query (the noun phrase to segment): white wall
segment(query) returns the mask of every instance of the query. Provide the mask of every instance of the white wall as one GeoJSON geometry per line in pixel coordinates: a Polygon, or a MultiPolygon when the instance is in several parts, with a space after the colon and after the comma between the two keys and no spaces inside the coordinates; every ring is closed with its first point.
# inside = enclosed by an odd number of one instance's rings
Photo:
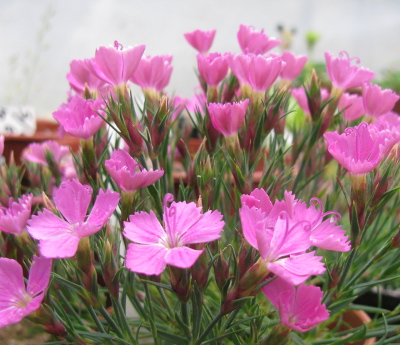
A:
{"type": "Polygon", "coordinates": [[[212,50],[220,52],[232,51],[239,52],[236,34],[241,23],[254,26],[258,29],[264,28],[268,35],[277,37],[276,24],[282,24],[288,28],[297,28],[297,33],[292,49],[296,54],[305,53],[304,33],[310,30],[317,31],[322,36],[315,53],[315,59],[323,60],[323,51],[328,50],[334,53],[345,50],[352,56],[359,56],[363,65],[377,72],[389,67],[400,67],[400,0],[205,0],[168,1],[145,0],[52,0],[0,0],[0,105],[27,103],[35,106],[38,116],[50,116],[66,98],[68,84],[65,78],[71,60],[92,57],[97,46],[111,44],[116,40],[125,45],[147,44],[146,55],[165,54],[174,54],[174,71],[168,91],[189,97],[196,81],[193,70],[196,63],[194,50],[184,40],[183,33],[198,29],[218,29],[212,50]],[[36,36],[43,26],[45,12],[52,27],[45,32],[44,42],[48,49],[37,49],[36,36]],[[9,61],[18,56],[17,64],[9,61]],[[35,56],[40,59],[35,65],[35,56]]]}

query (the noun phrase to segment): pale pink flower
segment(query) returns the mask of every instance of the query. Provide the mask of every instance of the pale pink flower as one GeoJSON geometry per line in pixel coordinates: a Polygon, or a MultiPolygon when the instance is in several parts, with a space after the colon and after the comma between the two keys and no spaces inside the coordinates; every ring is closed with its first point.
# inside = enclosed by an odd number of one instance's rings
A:
{"type": "Polygon", "coordinates": [[[287,212],[281,212],[275,222],[271,222],[261,208],[250,207],[244,203],[239,211],[243,230],[243,234],[248,243],[259,251],[261,257],[264,261],[269,271],[282,278],[294,285],[300,284],[313,275],[322,274],[325,270],[323,263],[320,262],[322,257],[314,256],[315,252],[306,252],[312,244],[310,237],[311,226],[309,222],[303,221],[290,220],[287,212]]]}
{"type": "Polygon", "coordinates": [[[0,230],[9,233],[16,235],[21,234],[25,230],[27,222],[31,215],[31,208],[33,195],[29,194],[27,195],[22,195],[16,203],[13,198],[9,199],[9,208],[1,208],[0,213],[0,230]]]}
{"type": "Polygon", "coordinates": [[[98,113],[101,113],[103,117],[105,114],[103,110],[105,106],[103,99],[100,97],[94,100],[92,99],[84,99],[82,96],[78,95],[77,96],[71,97],[67,103],[62,104],[57,111],[53,112],[53,116],[58,123],[62,126],[65,132],[75,137],[87,140],[93,136],[101,127],[105,123],[98,113]]]}
{"type": "Polygon", "coordinates": [[[207,56],[202,54],[197,54],[197,59],[199,72],[202,77],[208,86],[217,86],[226,76],[228,72],[229,66],[228,58],[228,54],[211,53],[207,56]]]}
{"type": "Polygon", "coordinates": [[[67,75],[67,79],[72,89],[81,95],[85,95],[84,94],[86,86],[90,91],[99,91],[101,92],[104,88],[104,81],[98,78],[95,74],[91,72],[90,66],[94,59],[90,59],[80,60],[75,60],[71,61],[70,66],[70,71],[67,75]]]}
{"type": "Polygon", "coordinates": [[[124,150],[118,149],[113,152],[109,160],[106,160],[104,165],[107,170],[120,189],[126,192],[132,192],[140,188],[143,188],[153,184],[164,175],[164,170],[146,170],[139,164],[124,150]]]}
{"type": "MultiPolygon", "coordinates": [[[[291,89],[291,93],[293,97],[297,102],[300,107],[306,115],[310,115],[310,113],[307,96],[305,91],[303,87],[298,87],[300,88],[295,88],[291,89]]],[[[321,88],[321,98],[322,102],[325,102],[329,99],[330,95],[329,91],[325,88],[321,88]]]]}
{"type": "Polygon", "coordinates": [[[285,51],[281,56],[282,61],[286,63],[285,64],[281,71],[280,76],[283,79],[292,81],[293,80],[301,73],[309,57],[302,55],[297,56],[292,53],[288,51],[285,51]]]}
{"type": "Polygon", "coordinates": [[[297,287],[295,287],[279,277],[270,282],[262,288],[263,292],[273,305],[278,309],[280,317],[281,323],[290,328],[297,331],[305,332],[314,328],[320,323],[328,319],[329,317],[329,313],[322,301],[323,294],[320,288],[312,285],[308,286],[302,284],[297,287]]]}
{"type": "Polygon", "coordinates": [[[226,137],[229,137],[236,134],[244,121],[249,102],[249,100],[247,99],[240,102],[220,104],[218,103],[208,103],[208,109],[211,119],[213,126],[222,134],[226,137]]]}
{"type": "MultiPolygon", "coordinates": [[[[342,229],[341,225],[335,225],[341,218],[337,212],[332,211],[324,213],[322,202],[317,198],[311,198],[309,207],[301,200],[296,199],[292,192],[284,191],[284,200],[278,201],[273,204],[264,190],[260,189],[256,189],[249,195],[244,194],[241,198],[242,204],[252,208],[260,209],[263,213],[269,229],[272,229],[281,212],[286,212],[290,222],[297,222],[308,221],[310,228],[309,238],[312,245],[316,247],[328,250],[343,251],[349,251],[351,248],[345,230],[342,229]]],[[[253,230],[251,229],[243,228],[244,233],[250,229],[250,234],[245,235],[246,238],[252,238],[253,230]]],[[[254,238],[250,241],[254,242],[254,238]]]]}
{"type": "Polygon", "coordinates": [[[356,94],[343,93],[339,101],[338,107],[340,111],[343,111],[344,116],[347,121],[352,121],[357,119],[361,117],[365,114],[365,111],[362,97],[356,94]]]}
{"type": "Polygon", "coordinates": [[[197,207],[195,203],[177,202],[172,202],[168,208],[168,203],[174,200],[172,194],[167,194],[164,199],[164,207],[163,224],[159,221],[154,213],[139,212],[134,214],[129,217],[129,222],[124,222],[125,226],[123,235],[134,243],[129,243],[126,255],[126,267],[134,272],[149,275],[160,275],[168,265],[185,269],[191,267],[203,252],[203,250],[196,250],[187,246],[191,244],[200,244],[213,241],[220,238],[220,234],[225,223],[223,222],[221,213],[217,211],[209,211],[205,213],[201,213],[201,207],[197,207]]]}
{"type": "Polygon", "coordinates": [[[396,103],[400,97],[396,93],[389,89],[383,90],[377,85],[373,85],[368,83],[365,83],[362,88],[362,97],[366,114],[374,117],[378,117],[391,111],[396,103]]]}
{"type": "Polygon", "coordinates": [[[250,53],[255,54],[264,54],[270,50],[277,46],[281,43],[280,41],[270,37],[264,33],[264,30],[258,31],[254,29],[254,27],[241,24],[237,36],[240,47],[243,53],[248,54],[250,53]]]}
{"type": "Polygon", "coordinates": [[[20,322],[23,318],[39,308],[49,284],[51,272],[52,260],[41,257],[34,256],[29,275],[27,286],[25,286],[22,266],[17,261],[6,258],[0,258],[0,328],[20,322]]]}
{"type": "Polygon", "coordinates": [[[90,186],[85,186],[74,180],[69,180],[61,184],[53,198],[54,203],[62,216],[60,217],[46,209],[35,216],[28,222],[27,230],[32,237],[39,241],[40,252],[44,257],[53,258],[68,258],[74,256],[77,250],[79,242],[82,238],[87,237],[101,230],[108,221],[118,204],[120,198],[118,193],[115,192],[99,190],[97,197],[89,215],[87,217],[87,211],[92,198],[92,190],[90,186]]]}
{"type": "Polygon", "coordinates": [[[51,141],[45,141],[41,143],[32,143],[24,150],[22,154],[23,158],[30,162],[41,164],[48,167],[48,163],[45,155],[51,154],[55,162],[58,163],[65,157],[69,155],[70,151],[68,146],[64,146],[59,144],[55,141],[49,140],[51,141]]]}
{"type": "Polygon", "coordinates": [[[114,43],[114,47],[107,47],[103,46],[97,49],[95,53],[95,58],[91,60],[90,69],[98,78],[113,86],[124,86],[134,73],[138,66],[145,49],[145,45],[139,45],[132,48],[124,49],[116,40],[114,43]]]}
{"type": "Polygon", "coordinates": [[[137,69],[133,75],[130,79],[132,82],[138,85],[145,90],[149,89],[153,89],[159,92],[163,90],[169,83],[173,68],[171,64],[172,60],[172,55],[159,55],[157,56],[146,56],[141,59],[137,69]]]}
{"type": "Polygon", "coordinates": [[[354,58],[350,59],[347,52],[339,52],[339,58],[334,58],[329,52],[325,52],[326,68],[328,74],[331,81],[333,85],[342,90],[346,90],[352,88],[361,87],[364,82],[368,82],[376,75],[371,71],[363,67],[358,67],[354,65],[351,65],[352,60],[355,59],[358,64],[360,59],[354,58]]]}
{"type": "Polygon", "coordinates": [[[184,36],[188,43],[200,53],[203,54],[207,53],[210,49],[214,39],[216,32],[216,30],[203,31],[201,30],[196,30],[194,31],[189,33],[185,33],[184,36]]]}
{"type": "Polygon", "coordinates": [[[344,133],[339,135],[337,131],[325,133],[324,137],[328,145],[328,151],[342,166],[355,175],[364,174],[369,172],[376,168],[391,149],[396,142],[396,138],[387,131],[379,131],[375,126],[362,123],[360,125],[347,128],[344,133]]]}

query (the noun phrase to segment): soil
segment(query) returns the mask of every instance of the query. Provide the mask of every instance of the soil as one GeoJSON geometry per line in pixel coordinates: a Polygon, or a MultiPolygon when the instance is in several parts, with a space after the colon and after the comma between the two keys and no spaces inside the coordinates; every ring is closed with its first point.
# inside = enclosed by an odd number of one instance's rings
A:
{"type": "Polygon", "coordinates": [[[41,345],[47,342],[51,341],[50,335],[44,332],[40,327],[36,326],[32,323],[27,320],[22,320],[20,323],[8,326],[0,329],[0,345],[41,345]]]}

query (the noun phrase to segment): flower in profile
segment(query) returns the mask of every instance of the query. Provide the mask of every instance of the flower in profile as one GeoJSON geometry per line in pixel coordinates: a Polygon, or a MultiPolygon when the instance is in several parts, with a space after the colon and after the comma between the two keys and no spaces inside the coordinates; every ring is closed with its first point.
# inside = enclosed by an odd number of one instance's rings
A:
{"type": "Polygon", "coordinates": [[[351,64],[352,60],[355,59],[358,64],[360,62],[358,58],[354,58],[351,59],[347,53],[343,51],[339,53],[339,58],[334,58],[329,52],[325,52],[326,68],[328,74],[332,84],[343,91],[352,88],[361,87],[364,82],[368,82],[376,75],[371,71],[363,67],[359,67],[351,64]]]}
{"type": "Polygon", "coordinates": [[[199,72],[201,76],[204,80],[208,86],[217,86],[226,76],[228,72],[229,66],[228,58],[228,54],[212,53],[207,56],[202,54],[197,54],[197,59],[199,72]]]}
{"type": "Polygon", "coordinates": [[[288,51],[286,51],[281,55],[282,61],[286,63],[285,64],[282,69],[280,75],[282,79],[291,81],[293,80],[300,74],[304,67],[308,59],[308,57],[304,55],[301,55],[297,56],[292,53],[288,51]]]}
{"type": "Polygon", "coordinates": [[[69,147],[58,144],[56,141],[48,140],[50,141],[45,141],[41,143],[32,143],[24,150],[22,155],[24,159],[30,162],[35,163],[41,164],[48,167],[48,163],[47,159],[48,155],[51,155],[53,160],[58,163],[65,157],[70,154],[69,147]]]}
{"type": "Polygon", "coordinates": [[[26,227],[27,222],[31,215],[31,207],[33,195],[29,194],[25,195],[18,199],[18,203],[11,198],[9,200],[9,208],[1,208],[0,213],[0,230],[9,233],[16,235],[23,233],[26,227]]]}
{"type": "Polygon", "coordinates": [[[128,192],[136,191],[137,189],[146,187],[153,184],[164,175],[164,170],[146,170],[139,164],[124,150],[118,149],[113,152],[109,160],[106,160],[104,164],[108,172],[121,190],[128,192]]]}
{"type": "Polygon", "coordinates": [[[288,283],[283,279],[277,278],[270,282],[262,288],[263,292],[273,305],[278,309],[280,317],[281,323],[290,328],[297,331],[304,332],[312,329],[322,322],[329,318],[329,313],[322,301],[323,294],[320,288],[312,285],[308,286],[302,284],[296,287],[288,283]]]}
{"type": "Polygon", "coordinates": [[[362,123],[360,125],[347,128],[344,133],[339,135],[338,131],[325,133],[324,137],[328,145],[328,151],[341,165],[354,175],[366,174],[376,168],[391,149],[395,143],[397,139],[387,131],[380,131],[375,126],[362,123]]]}
{"type": "Polygon", "coordinates": [[[238,41],[241,49],[244,54],[258,54],[256,55],[264,54],[277,46],[282,42],[273,38],[269,38],[269,36],[265,34],[263,30],[259,31],[255,30],[254,27],[241,24],[237,35],[238,41]]]}
{"type": "Polygon", "coordinates": [[[104,81],[104,82],[113,86],[124,86],[134,73],[138,66],[145,49],[145,45],[139,45],[132,48],[124,49],[121,44],[116,41],[114,43],[114,47],[107,47],[103,46],[97,49],[95,53],[95,57],[90,63],[90,70],[100,79],[104,81]]]}
{"type": "MultiPolygon", "coordinates": [[[[311,198],[309,208],[306,203],[301,200],[295,199],[295,195],[285,190],[283,200],[277,201],[273,204],[266,192],[262,189],[255,189],[250,195],[243,194],[241,198],[242,205],[261,210],[266,220],[268,229],[272,230],[281,212],[286,212],[290,221],[301,222],[308,222],[310,227],[309,238],[313,246],[328,250],[343,251],[349,251],[351,247],[345,232],[340,225],[335,225],[341,218],[337,212],[332,211],[324,213],[322,202],[317,198],[311,198]]],[[[250,228],[250,233],[246,235],[247,228],[243,228],[245,237],[251,238],[253,232],[250,228]]]]}
{"type": "Polygon", "coordinates": [[[54,203],[61,215],[60,217],[46,209],[32,217],[28,224],[27,230],[32,237],[39,241],[40,252],[44,257],[53,258],[66,258],[74,256],[77,250],[81,238],[87,237],[99,231],[107,222],[117,206],[120,198],[118,193],[109,191],[100,190],[89,215],[86,215],[92,196],[92,190],[89,186],[85,186],[74,180],[69,180],[61,184],[53,197],[54,203]]]}
{"type": "Polygon", "coordinates": [[[400,97],[396,93],[389,89],[383,90],[377,85],[365,83],[362,88],[362,97],[365,110],[366,114],[374,117],[378,117],[391,111],[396,103],[400,97]]]}
{"type": "Polygon", "coordinates": [[[356,94],[343,93],[339,101],[338,107],[340,111],[343,111],[344,116],[346,120],[351,121],[355,120],[359,118],[365,114],[365,111],[362,97],[356,94]]]}
{"type": "Polygon", "coordinates": [[[148,56],[142,57],[138,66],[138,67],[133,75],[130,79],[132,82],[140,86],[144,90],[154,90],[158,92],[162,91],[169,83],[173,68],[171,64],[172,60],[172,55],[159,55],[157,56],[148,56]]]}
{"type": "MultiPolygon", "coordinates": [[[[300,88],[293,88],[291,89],[291,93],[293,97],[297,102],[300,107],[306,115],[310,115],[310,110],[306,93],[303,87],[298,87],[300,88]]],[[[322,102],[326,102],[329,98],[330,94],[328,90],[324,88],[321,88],[321,98],[322,102]]]]}
{"type": "Polygon", "coordinates": [[[209,211],[205,213],[201,213],[201,207],[197,207],[195,203],[177,202],[173,202],[173,195],[167,194],[164,199],[164,205],[163,226],[152,211],[150,213],[142,212],[137,212],[129,217],[129,222],[124,222],[125,226],[123,234],[125,237],[133,242],[128,245],[126,256],[126,267],[134,272],[149,275],[160,275],[168,265],[185,269],[191,267],[203,252],[203,250],[193,249],[187,246],[191,244],[200,244],[213,241],[220,238],[220,234],[225,223],[223,222],[221,213],[217,211],[209,211]],[[169,201],[173,203],[168,206],[169,201]]]}
{"type": "Polygon", "coordinates": [[[39,308],[48,287],[51,272],[52,260],[41,257],[34,256],[30,270],[28,282],[26,288],[24,280],[23,270],[20,264],[14,260],[6,258],[0,258],[0,323],[0,328],[20,322],[23,318],[39,308]]]}
{"type": "Polygon", "coordinates": [[[189,33],[185,33],[184,36],[188,43],[195,49],[200,53],[203,54],[207,53],[210,49],[214,39],[216,32],[216,30],[203,31],[201,30],[196,30],[194,31],[189,33]]]}
{"type": "Polygon", "coordinates": [[[56,120],[63,128],[65,132],[75,137],[87,140],[93,136],[101,127],[104,123],[103,119],[98,114],[99,112],[104,114],[103,110],[104,106],[104,101],[100,97],[94,100],[90,99],[84,99],[82,96],[78,95],[70,98],[68,103],[63,103],[57,111],[53,112],[53,116],[56,120]]]}
{"type": "Polygon", "coordinates": [[[235,135],[244,121],[247,109],[250,101],[246,99],[240,102],[220,104],[218,103],[208,103],[208,109],[211,119],[213,126],[222,134],[226,137],[229,137],[235,135]]]}
{"type": "Polygon", "coordinates": [[[87,87],[91,93],[95,93],[100,92],[104,90],[104,81],[100,79],[94,74],[90,71],[90,66],[93,61],[93,57],[92,59],[79,60],[75,60],[71,61],[70,66],[70,71],[67,75],[67,79],[72,89],[79,94],[83,96],[87,87]]]}

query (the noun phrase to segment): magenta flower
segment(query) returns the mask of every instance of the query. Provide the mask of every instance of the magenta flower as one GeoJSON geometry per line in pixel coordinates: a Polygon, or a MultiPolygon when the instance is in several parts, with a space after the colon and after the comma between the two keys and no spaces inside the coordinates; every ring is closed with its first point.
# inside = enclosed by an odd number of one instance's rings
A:
{"type": "Polygon", "coordinates": [[[252,26],[248,26],[241,24],[238,32],[237,36],[241,49],[244,54],[264,54],[270,50],[277,46],[282,42],[273,38],[269,38],[264,32],[263,30],[257,32],[252,26]]]}
{"type": "MultiPolygon", "coordinates": [[[[293,97],[297,102],[298,104],[305,114],[310,115],[310,110],[309,108],[307,96],[305,91],[303,87],[298,87],[300,88],[295,88],[291,89],[291,93],[293,97]]],[[[325,88],[321,88],[321,96],[322,102],[326,102],[329,99],[330,95],[329,91],[325,88]]]]}
{"type": "Polygon", "coordinates": [[[250,64],[252,60],[253,56],[244,54],[240,54],[235,56],[231,55],[230,60],[230,67],[232,71],[233,74],[235,75],[239,82],[241,86],[243,86],[250,85],[249,74],[250,64]]]}
{"type": "Polygon", "coordinates": [[[153,89],[159,92],[163,90],[169,83],[173,68],[171,64],[172,59],[172,55],[149,56],[143,57],[142,58],[135,72],[131,78],[132,82],[138,85],[145,90],[149,89],[153,89]]]}
{"type": "Polygon", "coordinates": [[[109,160],[105,161],[105,166],[107,170],[120,189],[126,192],[132,192],[140,188],[143,188],[153,184],[164,175],[164,170],[146,170],[139,164],[125,151],[121,149],[118,149],[113,152],[109,160]]]}
{"type": "Polygon", "coordinates": [[[125,85],[130,78],[131,78],[138,66],[145,49],[145,45],[139,45],[132,48],[124,49],[116,40],[114,43],[114,47],[101,47],[96,50],[95,57],[91,62],[90,67],[91,71],[100,79],[109,84],[115,86],[125,85]]]}
{"type": "Polygon", "coordinates": [[[207,56],[202,54],[197,55],[198,68],[201,76],[203,78],[207,85],[212,86],[217,86],[226,76],[228,72],[229,66],[228,58],[228,54],[223,55],[218,53],[212,53],[207,56]]]}
{"type": "Polygon", "coordinates": [[[373,126],[377,128],[380,131],[384,131],[386,130],[390,132],[394,136],[398,138],[399,138],[397,142],[399,141],[400,137],[400,115],[396,113],[392,112],[389,112],[378,117],[374,123],[373,122],[373,126]]]}
{"type": "Polygon", "coordinates": [[[81,95],[84,95],[85,90],[86,86],[90,91],[94,92],[99,91],[101,92],[104,88],[104,81],[100,79],[94,74],[91,71],[91,65],[95,59],[86,59],[84,60],[73,60],[70,64],[70,71],[67,75],[67,79],[72,89],[81,95]]]}
{"type": "Polygon", "coordinates": [[[282,69],[280,74],[280,78],[292,81],[293,80],[300,74],[304,67],[308,59],[308,57],[303,55],[297,56],[296,56],[292,53],[288,51],[286,51],[282,54],[281,58],[284,63],[285,61],[285,64],[282,69]]]}
{"type": "Polygon", "coordinates": [[[365,111],[362,97],[359,96],[355,94],[343,93],[339,101],[338,107],[340,111],[343,111],[344,117],[345,117],[347,121],[351,121],[355,120],[359,118],[365,114],[365,111]]]}
{"type": "Polygon", "coordinates": [[[354,175],[364,174],[369,172],[376,168],[391,149],[396,142],[396,138],[387,131],[379,131],[375,126],[362,123],[360,125],[347,128],[344,133],[339,135],[337,131],[325,133],[324,137],[328,145],[328,150],[333,157],[345,168],[354,175]]]}
{"type": "Polygon", "coordinates": [[[41,143],[33,143],[28,146],[23,152],[23,158],[30,162],[41,164],[45,166],[48,166],[46,155],[50,153],[52,155],[55,162],[58,163],[65,157],[70,154],[69,147],[60,145],[55,141],[45,141],[41,143]]]}
{"type": "Polygon", "coordinates": [[[51,272],[52,260],[41,257],[34,256],[32,266],[31,264],[27,288],[25,285],[22,267],[17,261],[6,258],[0,258],[0,328],[20,322],[23,318],[39,308],[48,287],[51,272]]]}
{"type": "Polygon", "coordinates": [[[341,90],[345,90],[351,88],[361,87],[363,83],[371,80],[376,75],[371,71],[362,67],[361,68],[351,64],[351,60],[355,59],[358,64],[360,59],[356,58],[350,59],[347,52],[339,52],[339,58],[334,58],[331,53],[325,52],[326,68],[327,72],[332,83],[334,85],[341,90]]]}
{"type": "Polygon", "coordinates": [[[126,267],[134,272],[149,275],[160,275],[168,265],[185,269],[192,266],[203,252],[203,250],[196,250],[187,246],[191,244],[199,244],[213,241],[220,238],[220,234],[225,223],[222,220],[222,215],[217,211],[209,211],[203,214],[201,212],[201,207],[197,207],[195,203],[177,202],[172,202],[168,208],[167,204],[173,200],[172,194],[167,194],[164,199],[164,210],[163,221],[162,225],[153,212],[148,213],[144,212],[139,212],[130,216],[129,221],[124,223],[125,225],[123,235],[134,243],[129,243],[126,255],[126,267]]]}
{"type": "Polygon", "coordinates": [[[382,115],[391,111],[396,103],[400,97],[396,93],[389,89],[383,90],[377,85],[373,85],[368,83],[365,83],[362,88],[362,97],[365,110],[366,114],[374,117],[378,117],[382,115]]]}
{"type": "MultiPolygon", "coordinates": [[[[308,222],[310,227],[309,239],[311,244],[316,247],[328,250],[343,251],[350,251],[350,246],[346,233],[336,222],[342,217],[336,212],[332,211],[323,213],[323,206],[321,201],[317,198],[311,198],[309,207],[301,200],[297,200],[291,192],[284,191],[284,200],[277,201],[273,204],[264,190],[260,189],[256,189],[249,195],[242,195],[241,199],[242,205],[261,210],[265,219],[268,228],[272,230],[282,211],[287,213],[290,222],[308,222]]],[[[254,233],[253,229],[242,228],[246,238],[252,238],[250,244],[255,241],[253,237],[254,233]],[[246,234],[247,230],[250,233],[246,234]]]]}
{"type": "Polygon", "coordinates": [[[0,156],[2,156],[4,151],[4,136],[2,135],[0,135],[0,156]]]}
{"type": "Polygon", "coordinates": [[[210,49],[214,39],[216,32],[216,30],[204,31],[199,30],[195,30],[195,31],[189,33],[185,33],[184,36],[188,43],[200,53],[203,54],[207,53],[210,49]]]}
{"type": "Polygon", "coordinates": [[[70,98],[68,103],[65,103],[60,106],[59,110],[53,112],[53,116],[62,127],[63,127],[64,131],[73,136],[86,140],[92,137],[101,127],[104,123],[103,119],[97,114],[100,113],[105,116],[103,110],[104,106],[104,101],[100,97],[95,100],[89,99],[85,99],[78,95],[70,98]]]}
{"type": "Polygon", "coordinates": [[[312,275],[322,274],[325,270],[323,263],[320,262],[322,257],[314,256],[315,252],[306,252],[311,246],[310,236],[311,226],[309,222],[303,221],[290,220],[287,212],[281,212],[275,222],[270,222],[268,218],[261,208],[250,207],[245,203],[239,211],[243,230],[243,234],[248,243],[259,251],[261,257],[264,261],[269,271],[295,285],[301,284],[312,275]]]}
{"type": "Polygon", "coordinates": [[[109,191],[100,190],[89,216],[86,215],[92,196],[92,190],[89,186],[85,186],[74,180],[69,180],[61,184],[53,198],[55,205],[61,214],[61,218],[45,208],[44,212],[40,212],[29,221],[27,230],[32,237],[39,241],[40,252],[44,257],[53,258],[66,258],[74,256],[77,250],[81,238],[87,237],[99,231],[107,222],[117,206],[120,198],[118,193],[109,191]]]}
{"type": "Polygon", "coordinates": [[[304,332],[313,329],[318,324],[328,319],[329,317],[329,313],[322,301],[323,294],[320,288],[312,285],[308,286],[303,284],[297,287],[297,288],[280,278],[277,278],[262,288],[262,291],[271,302],[279,311],[281,323],[290,328],[297,331],[304,332]]]}
{"type": "Polygon", "coordinates": [[[249,79],[251,87],[257,92],[265,92],[276,80],[285,64],[280,57],[275,57],[253,56],[249,66],[249,79]]]}
{"type": "Polygon", "coordinates": [[[0,230],[9,233],[16,235],[21,234],[25,230],[27,222],[31,215],[31,207],[33,195],[29,193],[28,195],[24,195],[15,202],[12,197],[9,200],[9,208],[2,208],[0,212],[0,230]]]}
{"type": "Polygon", "coordinates": [[[244,121],[249,102],[249,100],[247,99],[240,102],[220,104],[218,103],[212,103],[208,104],[208,109],[211,119],[213,126],[222,134],[226,137],[229,137],[236,134],[244,121]]]}

